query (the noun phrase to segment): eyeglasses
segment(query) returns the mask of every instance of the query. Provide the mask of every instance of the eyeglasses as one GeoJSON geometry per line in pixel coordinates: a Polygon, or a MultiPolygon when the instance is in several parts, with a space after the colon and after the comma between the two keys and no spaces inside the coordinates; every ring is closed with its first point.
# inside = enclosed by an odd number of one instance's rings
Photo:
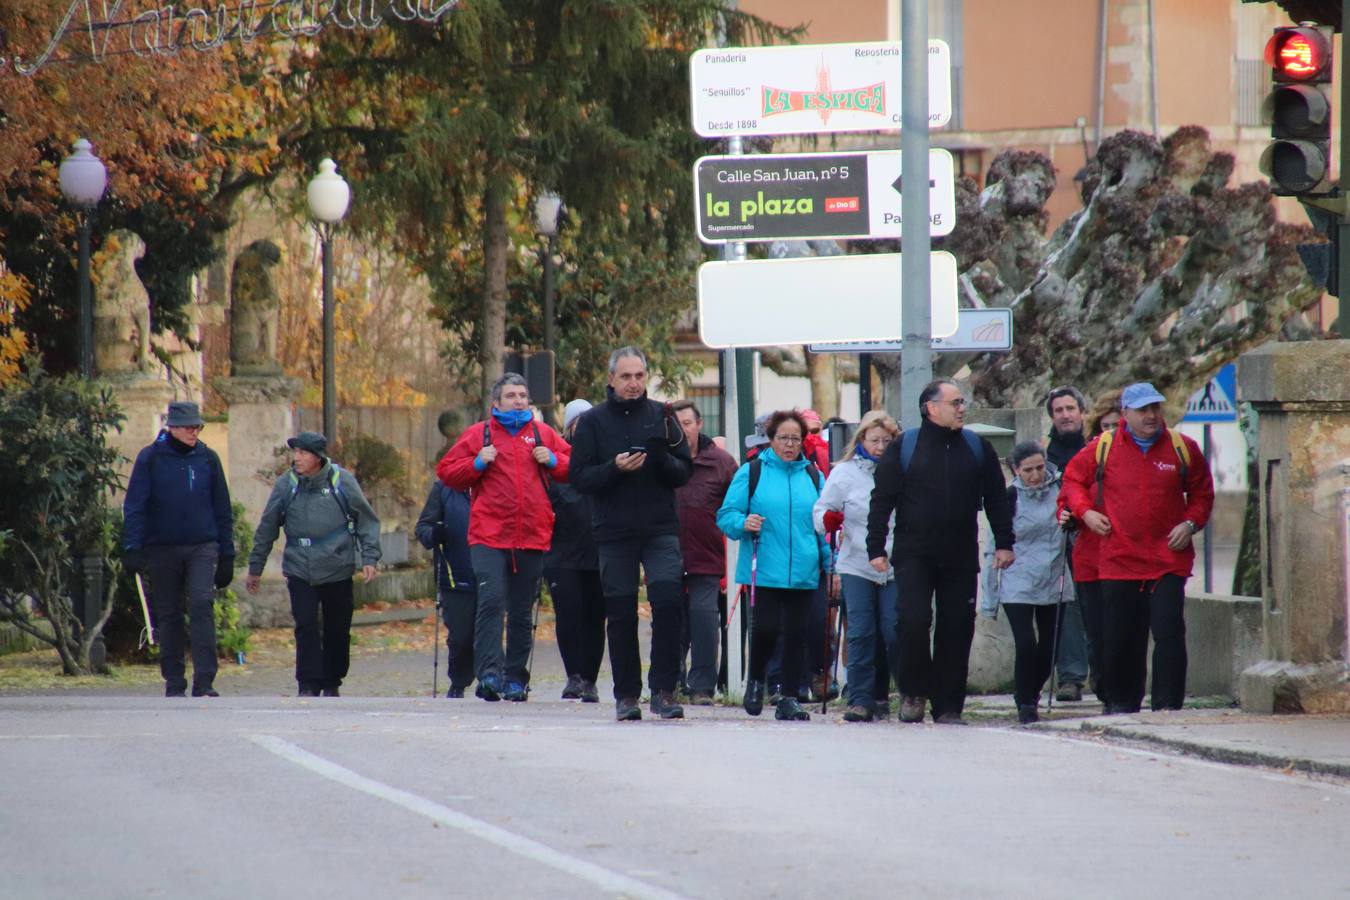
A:
{"type": "Polygon", "coordinates": [[[949,404],[956,408],[962,408],[967,406],[969,402],[966,398],[957,398],[950,400],[936,400],[932,402],[943,404],[949,404]]]}
{"type": "Polygon", "coordinates": [[[170,426],[170,427],[192,432],[200,432],[204,426],[200,425],[189,425],[187,426],[170,426]]]}
{"type": "Polygon", "coordinates": [[[787,444],[794,444],[801,443],[803,439],[801,436],[793,435],[779,435],[774,438],[774,440],[787,444]]]}

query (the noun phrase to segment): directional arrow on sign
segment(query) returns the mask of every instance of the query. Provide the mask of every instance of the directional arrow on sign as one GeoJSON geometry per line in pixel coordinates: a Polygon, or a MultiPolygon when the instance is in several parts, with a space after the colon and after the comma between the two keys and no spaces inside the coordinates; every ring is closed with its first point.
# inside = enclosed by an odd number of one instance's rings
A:
{"type": "MultiPolygon", "coordinates": [[[[897,194],[902,194],[903,190],[902,186],[903,176],[898,176],[892,185],[892,186],[897,194]]],[[[930,179],[928,183],[931,190],[936,187],[936,180],[930,179]]]]}

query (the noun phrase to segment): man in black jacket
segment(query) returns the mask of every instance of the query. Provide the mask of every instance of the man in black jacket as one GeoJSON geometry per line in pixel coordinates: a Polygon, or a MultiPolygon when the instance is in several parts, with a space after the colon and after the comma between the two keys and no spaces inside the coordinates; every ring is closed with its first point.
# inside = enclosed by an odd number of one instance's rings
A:
{"type": "Polygon", "coordinates": [[[877,465],[868,518],[867,552],[873,568],[886,572],[886,539],[891,512],[895,512],[894,543],[891,557],[898,589],[899,688],[902,696],[901,721],[921,722],[929,699],[935,723],[962,724],[969,654],[974,632],[979,551],[977,514],[982,502],[996,539],[995,567],[1006,568],[1014,561],[1011,514],[998,457],[985,439],[962,433],[966,403],[954,381],[938,380],[926,386],[920,396],[921,427],[892,442],[877,465]],[[930,626],[933,631],[930,655],[930,626]]]}
{"type": "Polygon", "coordinates": [[[682,430],[665,405],[646,396],[647,363],[643,352],[631,346],[617,350],[610,356],[608,399],[578,419],[572,451],[570,481],[578,491],[593,496],[592,524],[598,551],[618,721],[640,720],[641,667],[637,631],[639,564],[645,573],[652,618],[652,644],[649,677],[652,711],[662,718],[683,718],[683,709],[674,700],[678,675],[683,573],[675,490],[692,476],[692,461],[682,430]]]}
{"type": "Polygon", "coordinates": [[[425,548],[433,550],[437,587],[437,605],[446,627],[447,669],[450,682],[446,696],[450,698],[463,698],[465,689],[473,683],[475,676],[473,645],[477,603],[477,578],[473,570],[467,538],[470,509],[470,493],[447,487],[437,479],[433,481],[423,508],[415,525],[415,536],[425,548]]]}

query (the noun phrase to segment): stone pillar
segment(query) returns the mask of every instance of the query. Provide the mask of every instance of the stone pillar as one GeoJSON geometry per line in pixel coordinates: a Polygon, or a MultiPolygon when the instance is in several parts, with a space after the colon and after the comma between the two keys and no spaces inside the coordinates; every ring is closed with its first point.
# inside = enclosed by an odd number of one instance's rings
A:
{"type": "MultiPolygon", "coordinates": [[[[174,399],[173,391],[168,382],[138,373],[120,373],[104,376],[103,380],[111,387],[126,418],[121,431],[108,433],[108,443],[117,449],[123,458],[118,468],[125,482],[129,478],[134,461],[140,450],[155,440],[162,428],[168,403],[174,399]]],[[[110,504],[120,506],[123,497],[121,492],[109,500],[110,504]]]]}
{"type": "Polygon", "coordinates": [[[1348,551],[1346,502],[1347,470],[1345,463],[1350,456],[1350,341],[1318,341],[1269,344],[1239,359],[1239,395],[1259,412],[1259,458],[1264,659],[1245,670],[1239,683],[1242,708],[1255,712],[1315,712],[1350,711],[1350,685],[1348,681],[1347,588],[1348,551]]]}
{"type": "Polygon", "coordinates": [[[294,434],[293,405],[301,390],[299,379],[280,376],[238,376],[218,378],[212,384],[229,406],[229,469],[227,475],[233,500],[243,504],[254,524],[262,513],[274,480],[265,474],[285,469],[285,461],[276,451],[284,450],[286,439],[294,434]]]}

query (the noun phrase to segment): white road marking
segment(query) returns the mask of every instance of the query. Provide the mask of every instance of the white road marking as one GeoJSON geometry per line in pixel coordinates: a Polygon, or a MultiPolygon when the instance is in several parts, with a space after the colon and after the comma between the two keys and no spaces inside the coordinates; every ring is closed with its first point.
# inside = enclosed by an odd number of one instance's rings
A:
{"type": "Polygon", "coordinates": [[[388,802],[445,826],[459,830],[530,860],[550,867],[593,884],[605,891],[630,897],[657,900],[687,900],[680,895],[566,854],[533,840],[451,809],[419,796],[368,778],[273,735],[254,734],[248,736],[251,741],[269,751],[314,773],[350,788],[388,802]]]}

